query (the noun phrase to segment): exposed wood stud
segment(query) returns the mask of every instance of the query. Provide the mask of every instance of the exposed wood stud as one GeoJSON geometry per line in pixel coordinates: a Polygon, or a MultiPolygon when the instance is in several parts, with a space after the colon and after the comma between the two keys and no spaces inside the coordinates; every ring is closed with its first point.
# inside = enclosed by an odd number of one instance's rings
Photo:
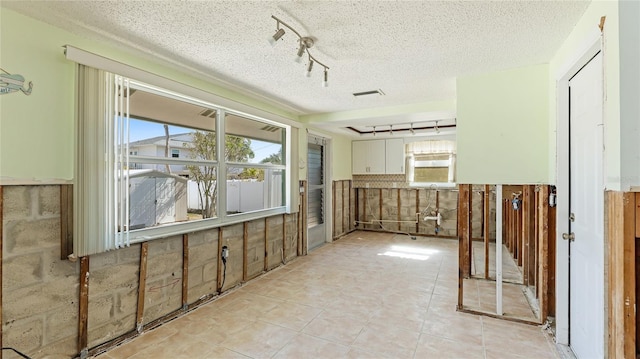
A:
{"type": "Polygon", "coordinates": [[[473,216],[473,185],[469,185],[468,206],[468,242],[467,246],[469,265],[468,275],[471,276],[471,264],[473,260],[473,245],[472,236],[473,230],[472,232],[473,216]]]}
{"type": "Polygon", "coordinates": [[[348,227],[349,232],[352,228],[353,223],[352,214],[352,197],[353,187],[352,180],[348,180],[348,187],[349,191],[348,196],[349,200],[349,204],[348,227]]]}
{"type": "MultiPolygon", "coordinates": [[[[379,210],[378,219],[382,220],[383,218],[383,198],[382,194],[383,190],[381,187],[379,190],[379,210]]],[[[382,222],[379,222],[379,226],[377,227],[382,227],[382,222]]]]}
{"type": "Polygon", "coordinates": [[[636,227],[636,210],[637,206],[635,193],[624,193],[623,203],[624,219],[623,233],[624,265],[624,331],[624,348],[625,358],[635,358],[636,356],[636,309],[636,289],[635,285],[636,281],[636,270],[635,263],[636,241],[635,237],[636,227]]]}
{"type": "MultiPolygon", "coordinates": [[[[420,190],[418,189],[416,189],[416,204],[415,213],[420,213],[420,190]]],[[[417,224],[416,222],[416,230],[415,228],[416,233],[420,232],[419,220],[417,224]]]]}
{"type": "MultiPolygon", "coordinates": [[[[367,221],[367,215],[366,210],[368,203],[368,191],[365,187],[365,189],[362,189],[363,193],[363,216],[362,221],[365,222],[367,221]]],[[[363,229],[367,229],[367,225],[365,223],[363,226],[363,229]]]]}
{"type": "Polygon", "coordinates": [[[636,193],[635,194],[635,236],[636,238],[640,238],[640,192],[636,193]]]}
{"type": "Polygon", "coordinates": [[[183,241],[183,255],[182,278],[182,307],[185,312],[188,308],[188,284],[189,262],[189,249],[188,234],[184,233],[182,237],[183,241]]]}
{"type": "Polygon", "coordinates": [[[79,298],[79,313],[78,336],[78,353],[86,353],[88,344],[88,318],[89,274],[89,256],[84,256],[80,258],[80,272],[79,283],[80,287],[79,298]]]}
{"type": "Polygon", "coordinates": [[[402,204],[401,201],[400,189],[397,189],[397,213],[398,227],[398,231],[400,231],[402,230],[401,223],[400,221],[402,220],[401,213],[402,204]]]}
{"type": "Polygon", "coordinates": [[[264,264],[263,269],[265,272],[268,271],[269,267],[268,238],[269,231],[268,230],[268,223],[269,225],[268,217],[265,217],[264,222],[264,264]]]}
{"type": "Polygon", "coordinates": [[[490,216],[490,188],[489,184],[484,186],[483,221],[484,225],[483,229],[484,249],[484,270],[485,278],[489,280],[489,259],[490,255],[489,250],[490,216]]]}
{"type": "Polygon", "coordinates": [[[336,226],[337,222],[336,217],[336,204],[337,200],[336,193],[336,181],[332,181],[332,199],[333,197],[332,206],[332,214],[331,212],[332,218],[333,228],[331,228],[332,232],[332,236],[330,237],[335,238],[337,235],[337,230],[336,226]]]}
{"type": "Polygon", "coordinates": [[[60,251],[60,260],[66,260],[69,255],[73,253],[73,185],[63,185],[60,185],[60,244],[61,242],[60,251]]]}
{"type": "Polygon", "coordinates": [[[223,264],[221,256],[221,254],[223,246],[223,227],[219,227],[218,230],[218,250],[216,255],[217,261],[217,292],[220,293],[222,292],[222,284],[223,268],[223,264]]]}
{"type": "MultiPolygon", "coordinates": [[[[287,230],[286,232],[287,224],[287,218],[286,214],[282,214],[283,224],[282,246],[282,264],[286,264],[287,250],[287,242],[286,238],[287,230]]],[[[248,249],[248,247],[245,247],[245,253],[248,249]]]]}
{"type": "Polygon", "coordinates": [[[471,186],[467,184],[464,184],[459,186],[458,222],[458,230],[460,241],[460,249],[459,247],[460,254],[459,263],[464,279],[470,276],[470,272],[471,265],[469,253],[471,235],[470,230],[470,198],[471,194],[470,192],[471,186]]]}
{"type": "Polygon", "coordinates": [[[531,223],[531,198],[533,193],[532,186],[527,185],[523,186],[522,203],[522,216],[523,220],[522,225],[523,236],[522,259],[522,268],[523,284],[528,287],[529,283],[529,276],[530,256],[532,247],[531,243],[532,241],[529,235],[529,230],[533,227],[533,223],[531,223]]]}
{"type": "Polygon", "coordinates": [[[143,242],[141,245],[140,257],[139,272],[138,297],[137,301],[136,322],[136,332],[141,333],[143,328],[144,306],[145,301],[146,285],[147,262],[148,254],[148,242],[143,242]]]}
{"type": "Polygon", "coordinates": [[[549,262],[550,259],[548,255],[548,213],[549,208],[548,204],[549,186],[540,186],[538,194],[540,198],[538,210],[540,214],[538,248],[538,256],[539,260],[538,275],[539,280],[537,289],[538,293],[540,313],[540,322],[543,323],[547,320],[548,312],[548,284],[549,262]]]}
{"type": "Polygon", "coordinates": [[[248,222],[244,222],[243,225],[243,274],[242,278],[243,282],[247,281],[248,279],[248,222]]]}
{"type": "MultiPolygon", "coordinates": [[[[4,215],[3,206],[3,186],[0,185],[0,323],[3,323],[4,323],[3,318],[2,306],[3,290],[2,291],[3,285],[3,269],[2,271],[3,265],[3,213],[4,215]]],[[[2,325],[0,324],[0,348],[2,348],[3,339],[2,341],[3,334],[2,325]]],[[[2,359],[2,350],[0,350],[0,359],[2,359]]]]}
{"type": "Polygon", "coordinates": [[[345,217],[347,217],[347,213],[346,210],[345,205],[347,202],[345,199],[345,190],[344,185],[346,182],[344,179],[341,183],[342,187],[342,222],[341,226],[342,232],[341,234],[343,234],[348,230],[345,230],[345,217]]]}

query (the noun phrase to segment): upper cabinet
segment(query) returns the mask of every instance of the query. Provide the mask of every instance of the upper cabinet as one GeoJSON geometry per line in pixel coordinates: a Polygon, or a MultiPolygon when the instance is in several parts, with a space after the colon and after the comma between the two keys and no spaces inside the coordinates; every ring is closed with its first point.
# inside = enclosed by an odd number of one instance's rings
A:
{"type": "Polygon", "coordinates": [[[404,139],[386,139],[385,142],[385,151],[386,149],[385,158],[386,159],[385,172],[387,174],[405,174],[405,158],[404,139]]]}
{"type": "Polygon", "coordinates": [[[404,141],[401,139],[391,139],[383,140],[378,140],[352,141],[352,174],[404,174],[404,141]]]}

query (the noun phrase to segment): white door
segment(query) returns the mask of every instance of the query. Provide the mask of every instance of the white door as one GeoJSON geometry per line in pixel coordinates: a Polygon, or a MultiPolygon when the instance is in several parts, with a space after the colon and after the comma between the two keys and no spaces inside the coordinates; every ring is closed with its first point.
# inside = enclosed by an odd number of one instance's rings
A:
{"type": "Polygon", "coordinates": [[[307,233],[308,239],[307,244],[308,250],[312,250],[326,242],[326,232],[325,209],[326,205],[325,194],[325,151],[324,140],[315,136],[309,136],[308,143],[308,156],[307,164],[308,172],[307,176],[308,180],[307,207],[307,233]]]}
{"type": "Polygon", "coordinates": [[[569,168],[569,213],[569,231],[576,237],[569,245],[569,288],[569,302],[570,306],[569,331],[570,346],[578,358],[604,358],[604,203],[603,158],[603,133],[602,56],[600,52],[569,81],[569,99],[570,103],[569,128],[569,168]]]}

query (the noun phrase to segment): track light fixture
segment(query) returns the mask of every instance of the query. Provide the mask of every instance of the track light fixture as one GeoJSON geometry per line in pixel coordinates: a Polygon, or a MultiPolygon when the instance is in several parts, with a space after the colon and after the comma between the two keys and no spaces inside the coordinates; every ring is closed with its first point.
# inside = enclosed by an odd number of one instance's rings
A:
{"type": "Polygon", "coordinates": [[[272,15],[271,17],[275,20],[277,25],[275,34],[269,38],[269,42],[274,45],[282,38],[285,33],[285,31],[280,25],[284,26],[293,32],[298,38],[299,46],[297,51],[297,55],[295,59],[296,62],[301,63],[306,52],[309,62],[307,66],[306,75],[307,77],[311,77],[311,73],[314,62],[323,67],[324,69],[322,85],[324,87],[328,87],[328,71],[329,67],[320,62],[312,56],[309,50],[314,44],[314,39],[311,37],[303,36],[290,26],[278,18],[272,15]]]}
{"type": "Polygon", "coordinates": [[[310,57],[309,60],[307,67],[306,74],[305,72],[306,77],[311,77],[311,73],[313,66],[314,62],[310,57]]]}

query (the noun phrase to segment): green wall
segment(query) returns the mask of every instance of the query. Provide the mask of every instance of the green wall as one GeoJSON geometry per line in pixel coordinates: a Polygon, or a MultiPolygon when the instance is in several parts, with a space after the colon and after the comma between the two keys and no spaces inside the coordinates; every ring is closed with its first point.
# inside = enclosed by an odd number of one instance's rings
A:
{"type": "MultiPolygon", "coordinates": [[[[34,85],[32,94],[28,97],[21,93],[0,95],[0,184],[59,183],[69,183],[73,180],[74,156],[74,108],[75,104],[74,83],[74,63],[65,59],[62,46],[68,44],[168,78],[297,122],[298,117],[276,106],[224,88],[210,81],[186,74],[178,69],[149,60],[146,55],[113,48],[97,41],[89,40],[7,9],[0,7],[0,67],[11,73],[23,75],[27,81],[32,81],[34,85]]],[[[303,125],[299,132],[306,132],[303,125]]]]}
{"type": "Polygon", "coordinates": [[[504,71],[458,78],[457,83],[457,183],[498,184],[546,183],[548,179],[548,118],[549,114],[548,93],[548,65],[538,65],[504,71]]]}

